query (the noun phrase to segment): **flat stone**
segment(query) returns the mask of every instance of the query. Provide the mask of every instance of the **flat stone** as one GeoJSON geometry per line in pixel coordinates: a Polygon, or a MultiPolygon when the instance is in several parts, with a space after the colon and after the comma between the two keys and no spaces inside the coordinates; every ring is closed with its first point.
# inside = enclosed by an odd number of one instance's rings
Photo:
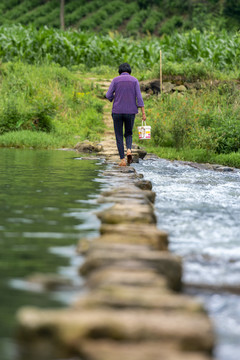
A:
{"type": "Polygon", "coordinates": [[[116,266],[121,267],[127,269],[153,269],[157,273],[162,275],[166,277],[169,288],[177,291],[181,291],[181,279],[182,273],[181,258],[164,251],[161,252],[148,250],[142,251],[132,251],[122,252],[113,250],[106,253],[106,251],[97,250],[91,252],[86,259],[86,260],[79,270],[81,274],[85,276],[98,269],[105,268],[111,266],[116,266]]]}
{"type": "Polygon", "coordinates": [[[107,171],[113,172],[115,171],[117,173],[136,173],[136,172],[135,168],[131,167],[124,167],[114,166],[109,170],[107,171]]]}
{"type": "MultiPolygon", "coordinates": [[[[130,243],[130,241],[121,242],[122,237],[117,234],[114,235],[110,234],[108,235],[104,235],[100,237],[93,239],[90,241],[88,241],[88,245],[87,252],[83,253],[88,255],[88,254],[95,251],[100,251],[100,252],[104,251],[109,253],[113,251],[115,252],[117,251],[121,251],[122,253],[126,252],[130,252],[141,251],[151,250],[150,246],[146,243],[138,244],[130,243]]],[[[77,252],[83,254],[82,250],[82,240],[80,240],[77,248],[77,252]]],[[[86,249],[86,245],[84,244],[83,249],[86,249]]],[[[83,243],[85,243],[85,241],[83,241],[83,243]]]]}
{"type": "Polygon", "coordinates": [[[115,285],[131,286],[139,287],[144,291],[146,287],[154,287],[158,289],[161,289],[162,293],[167,291],[167,285],[166,278],[158,274],[150,269],[143,269],[131,270],[114,267],[104,268],[91,273],[87,278],[86,285],[92,289],[104,288],[115,285]]]}
{"type": "Polygon", "coordinates": [[[119,195],[125,196],[127,199],[128,195],[129,194],[139,196],[143,196],[144,193],[137,187],[132,183],[131,185],[125,186],[115,187],[111,188],[108,190],[101,193],[101,195],[106,197],[109,196],[111,197],[116,195],[120,196],[119,195]]]}
{"type": "Polygon", "coordinates": [[[131,243],[140,243],[149,244],[149,246],[158,250],[167,250],[168,246],[168,236],[167,232],[157,229],[157,227],[153,225],[139,224],[118,224],[114,225],[106,224],[102,224],[100,229],[101,235],[109,235],[105,240],[110,240],[112,235],[116,234],[121,237],[121,242],[125,242],[126,234],[131,238],[131,243]]]}
{"type": "Polygon", "coordinates": [[[34,346],[34,341],[37,345],[41,340],[55,344],[59,348],[66,349],[70,352],[75,352],[81,348],[81,342],[86,339],[104,339],[133,342],[146,341],[152,340],[161,342],[182,350],[191,351],[202,351],[210,354],[212,350],[214,342],[213,330],[211,323],[205,314],[180,312],[178,311],[164,312],[157,310],[151,310],[147,311],[135,310],[94,309],[86,310],[75,309],[57,310],[40,310],[36,308],[23,308],[17,313],[18,329],[18,336],[19,340],[31,342],[31,346],[34,346]]]}
{"type": "Polygon", "coordinates": [[[183,85],[178,85],[180,86],[176,86],[172,89],[175,91],[183,92],[187,91],[187,88],[183,85]]]}
{"type": "Polygon", "coordinates": [[[223,172],[233,172],[235,169],[231,167],[224,166],[220,166],[214,167],[213,165],[213,170],[223,172]]]}
{"type": "Polygon", "coordinates": [[[87,239],[80,239],[77,249],[80,253],[85,254],[87,251],[96,249],[101,248],[107,251],[113,250],[114,249],[118,249],[122,251],[127,251],[133,249],[134,251],[147,250],[145,249],[160,250],[167,251],[168,244],[167,237],[160,234],[156,234],[156,236],[148,237],[144,237],[144,235],[135,235],[131,233],[130,234],[126,233],[124,236],[120,234],[116,233],[109,233],[101,236],[97,238],[91,239],[91,241],[87,239]]]}
{"type": "Polygon", "coordinates": [[[112,177],[124,179],[124,178],[133,179],[138,179],[139,177],[137,173],[124,173],[120,172],[122,173],[113,172],[107,171],[109,172],[104,172],[102,175],[105,177],[110,177],[110,178],[112,177]]]}
{"type": "Polygon", "coordinates": [[[120,195],[119,196],[109,197],[99,197],[97,200],[98,203],[121,203],[119,204],[128,203],[130,200],[132,205],[134,204],[143,205],[149,203],[149,201],[147,197],[140,197],[132,196],[128,196],[128,198],[127,198],[120,195]]]}
{"type": "Polygon", "coordinates": [[[79,152],[89,152],[87,153],[94,152],[101,152],[102,150],[102,145],[98,143],[96,143],[90,142],[85,140],[84,142],[79,142],[75,145],[74,149],[78,151],[79,152]]]}
{"type": "Polygon", "coordinates": [[[170,82],[163,82],[163,93],[170,93],[173,89],[175,86],[175,84],[173,84],[170,82]]]}
{"type": "Polygon", "coordinates": [[[139,157],[139,158],[144,159],[147,154],[147,151],[143,150],[145,149],[139,148],[141,149],[136,149],[132,152],[135,153],[137,153],[139,157]]]}
{"type": "Polygon", "coordinates": [[[151,161],[156,160],[160,159],[158,158],[160,157],[155,154],[149,153],[145,156],[144,160],[146,161],[151,160],[151,161]]]}
{"type": "Polygon", "coordinates": [[[153,209],[150,205],[146,205],[142,204],[141,206],[135,205],[129,202],[123,204],[117,203],[110,208],[103,211],[97,213],[98,218],[100,219],[102,223],[112,224],[129,223],[135,223],[156,224],[156,217],[154,213],[153,209]]]}
{"type": "Polygon", "coordinates": [[[166,312],[173,311],[200,312],[204,312],[202,304],[191,297],[185,295],[181,295],[167,292],[164,288],[154,286],[143,289],[136,286],[112,285],[107,287],[98,289],[87,294],[74,302],[74,308],[79,308],[81,307],[85,309],[91,308],[108,307],[119,309],[134,309],[138,308],[143,310],[156,309],[166,312]]]}
{"type": "Polygon", "coordinates": [[[145,190],[143,191],[145,196],[148,198],[151,203],[154,203],[155,202],[156,194],[155,192],[149,190],[145,190]]]}
{"type": "Polygon", "coordinates": [[[156,194],[153,192],[148,190],[144,191],[132,192],[127,192],[125,188],[123,192],[120,188],[114,188],[113,190],[106,193],[103,193],[103,196],[100,196],[97,200],[98,203],[129,203],[131,200],[131,204],[136,203],[140,203],[145,204],[154,203],[156,194]]]}
{"type": "Polygon", "coordinates": [[[136,186],[143,190],[152,190],[152,185],[151,181],[147,180],[138,180],[140,181],[136,181],[134,182],[135,186],[136,186]]]}
{"type": "Polygon", "coordinates": [[[161,360],[211,360],[212,358],[206,354],[202,353],[177,351],[173,346],[168,346],[162,342],[145,341],[136,343],[107,341],[101,340],[103,341],[88,341],[84,342],[81,346],[80,352],[84,359],[99,360],[161,360]]]}

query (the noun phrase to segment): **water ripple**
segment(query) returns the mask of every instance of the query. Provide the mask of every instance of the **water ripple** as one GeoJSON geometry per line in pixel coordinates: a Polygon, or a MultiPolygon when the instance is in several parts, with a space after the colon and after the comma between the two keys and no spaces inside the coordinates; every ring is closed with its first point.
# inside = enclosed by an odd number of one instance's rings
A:
{"type": "MultiPolygon", "coordinates": [[[[240,191],[239,181],[240,177],[240,171],[228,173],[205,170],[200,170],[175,162],[160,159],[152,161],[142,161],[134,167],[143,174],[145,179],[152,181],[153,189],[156,193],[156,211],[158,222],[158,227],[168,231],[170,235],[170,250],[183,256],[184,264],[184,273],[183,280],[187,283],[194,283],[202,286],[206,285],[233,286],[240,287],[240,279],[239,275],[240,265],[240,207],[239,203],[240,191]]],[[[240,348],[239,336],[240,332],[240,297],[237,295],[212,293],[202,296],[207,308],[215,323],[218,336],[218,344],[216,350],[217,360],[235,360],[239,358],[240,348]]]]}

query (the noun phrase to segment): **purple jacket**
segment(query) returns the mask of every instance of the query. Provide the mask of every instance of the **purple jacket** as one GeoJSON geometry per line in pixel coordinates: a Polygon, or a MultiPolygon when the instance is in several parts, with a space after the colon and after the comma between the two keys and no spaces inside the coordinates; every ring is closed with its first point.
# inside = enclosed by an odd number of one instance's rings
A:
{"type": "Polygon", "coordinates": [[[122,73],[121,75],[113,79],[106,94],[106,98],[110,101],[114,100],[113,104],[112,113],[121,114],[138,114],[138,107],[144,107],[144,103],[142,97],[138,80],[132,76],[127,73],[122,73]]]}

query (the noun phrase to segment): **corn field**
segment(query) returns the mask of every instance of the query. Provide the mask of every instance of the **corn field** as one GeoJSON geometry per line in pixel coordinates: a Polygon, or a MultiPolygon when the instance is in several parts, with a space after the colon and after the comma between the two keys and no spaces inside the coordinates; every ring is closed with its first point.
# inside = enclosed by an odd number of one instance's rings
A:
{"type": "Polygon", "coordinates": [[[102,65],[116,66],[122,62],[129,62],[133,67],[141,69],[150,69],[159,62],[159,50],[161,49],[164,55],[164,61],[182,64],[187,61],[193,61],[197,63],[203,63],[207,66],[220,70],[226,70],[239,69],[240,59],[240,33],[230,34],[225,31],[216,34],[212,32],[201,32],[194,29],[188,32],[181,34],[176,33],[171,36],[165,36],[161,38],[148,36],[141,39],[125,38],[120,35],[115,33],[111,33],[104,35],[74,31],[61,31],[56,29],[44,27],[37,30],[34,26],[23,27],[22,25],[0,26],[0,58],[2,62],[21,60],[31,64],[39,64],[45,62],[49,63],[53,62],[68,67],[75,65],[84,64],[90,68],[102,65]]]}

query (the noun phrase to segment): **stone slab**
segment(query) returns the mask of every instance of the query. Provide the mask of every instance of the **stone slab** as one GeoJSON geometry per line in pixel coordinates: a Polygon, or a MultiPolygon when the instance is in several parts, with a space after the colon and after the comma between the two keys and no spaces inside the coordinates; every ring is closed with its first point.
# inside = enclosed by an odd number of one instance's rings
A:
{"type": "Polygon", "coordinates": [[[129,223],[135,223],[156,224],[156,216],[153,209],[150,205],[144,205],[138,206],[133,204],[130,202],[122,204],[120,203],[114,205],[110,208],[103,211],[97,213],[98,218],[100,219],[102,223],[112,224],[129,223]]]}
{"type": "Polygon", "coordinates": [[[156,225],[142,224],[130,224],[118,224],[114,225],[108,224],[102,224],[100,228],[100,234],[109,236],[104,239],[111,241],[111,235],[118,234],[116,235],[121,236],[121,242],[127,242],[128,235],[131,239],[131,243],[143,243],[141,242],[147,243],[154,248],[161,250],[167,250],[168,246],[168,236],[167,232],[157,229],[156,225]]]}
{"type": "Polygon", "coordinates": [[[201,303],[189,296],[172,293],[165,291],[165,289],[157,286],[147,287],[144,289],[134,286],[115,285],[111,285],[90,292],[86,295],[80,298],[74,302],[74,308],[82,308],[86,309],[106,307],[110,307],[118,309],[125,309],[158,310],[166,312],[174,311],[189,312],[200,312],[205,313],[201,303]]]}
{"type": "Polygon", "coordinates": [[[89,360],[211,360],[212,358],[206,354],[202,353],[177,351],[174,347],[168,346],[161,342],[137,342],[136,344],[132,343],[124,342],[124,343],[104,341],[86,341],[81,345],[80,352],[83,357],[89,360]]]}
{"type": "Polygon", "coordinates": [[[152,287],[159,289],[163,292],[170,291],[167,288],[167,282],[165,277],[158,274],[150,269],[138,269],[129,271],[128,269],[124,269],[112,266],[107,268],[92,272],[87,278],[86,282],[86,286],[91,289],[95,289],[104,288],[115,285],[121,286],[140,287],[145,292],[145,288],[152,287]]]}
{"type": "Polygon", "coordinates": [[[81,341],[85,339],[104,339],[133,342],[140,341],[160,341],[185,351],[196,351],[211,352],[214,344],[214,340],[211,323],[207,317],[203,314],[174,311],[166,313],[161,311],[122,310],[101,309],[96,310],[94,309],[81,311],[76,309],[58,310],[41,310],[34,308],[23,308],[17,313],[18,327],[18,336],[20,340],[33,342],[42,338],[56,344],[60,344],[70,350],[75,351],[81,346],[81,341]]]}
{"type": "Polygon", "coordinates": [[[84,263],[80,268],[80,273],[85,276],[98,269],[101,269],[105,267],[116,265],[116,266],[128,269],[146,269],[144,268],[152,269],[156,272],[166,277],[168,285],[171,289],[178,291],[181,289],[181,279],[182,273],[181,258],[177,256],[171,254],[167,252],[153,251],[149,250],[143,251],[129,251],[123,253],[119,251],[113,251],[109,252],[98,250],[91,252],[86,259],[84,263]]]}

